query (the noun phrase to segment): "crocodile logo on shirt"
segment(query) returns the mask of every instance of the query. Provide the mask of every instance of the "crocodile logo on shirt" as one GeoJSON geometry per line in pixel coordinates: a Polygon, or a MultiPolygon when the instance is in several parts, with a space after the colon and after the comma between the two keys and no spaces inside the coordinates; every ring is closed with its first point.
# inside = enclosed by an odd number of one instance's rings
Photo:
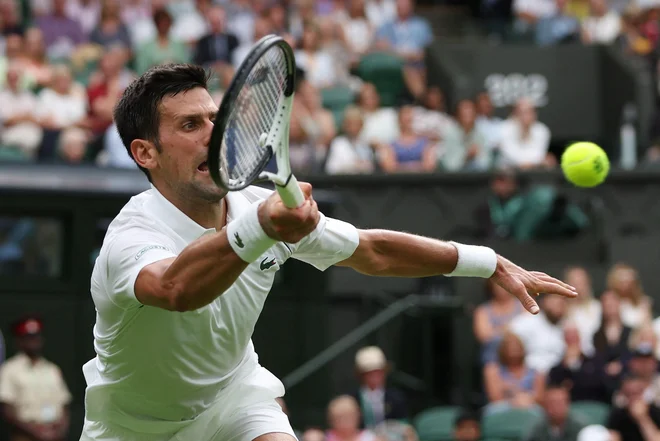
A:
{"type": "Polygon", "coordinates": [[[262,271],[266,270],[270,268],[277,263],[274,257],[272,260],[268,261],[268,256],[261,261],[260,268],[262,271]]]}
{"type": "Polygon", "coordinates": [[[234,235],[235,239],[235,244],[240,248],[244,248],[244,244],[237,231],[234,235]]]}

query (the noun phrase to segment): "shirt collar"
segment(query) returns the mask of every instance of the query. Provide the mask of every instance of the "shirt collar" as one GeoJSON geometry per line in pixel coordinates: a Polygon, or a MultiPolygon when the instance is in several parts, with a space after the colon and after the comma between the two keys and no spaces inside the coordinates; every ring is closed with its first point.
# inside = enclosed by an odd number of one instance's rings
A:
{"type": "Polygon", "coordinates": [[[152,197],[149,202],[149,212],[155,216],[159,220],[163,222],[185,241],[189,243],[195,240],[205,234],[216,232],[215,228],[206,229],[190,218],[180,210],[167,199],[151,183],[151,189],[152,197]]]}
{"type": "MultiPolygon", "coordinates": [[[[203,235],[217,232],[216,228],[204,228],[186,215],[161,194],[153,184],[150,184],[152,197],[149,202],[149,212],[153,214],[157,219],[161,220],[165,223],[178,235],[185,241],[189,243],[197,239],[203,235]]],[[[227,223],[238,216],[243,209],[250,205],[249,201],[238,192],[230,192],[225,195],[225,199],[227,206],[227,223]]]]}

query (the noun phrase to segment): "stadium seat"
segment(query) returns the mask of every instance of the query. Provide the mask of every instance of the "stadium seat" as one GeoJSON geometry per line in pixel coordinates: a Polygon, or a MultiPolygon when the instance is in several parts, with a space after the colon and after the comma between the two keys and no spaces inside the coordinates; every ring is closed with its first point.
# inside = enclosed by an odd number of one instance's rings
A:
{"type": "Polygon", "coordinates": [[[453,438],[453,429],[454,421],[458,414],[460,408],[452,406],[446,407],[436,407],[423,411],[414,418],[413,425],[418,434],[419,441],[451,441],[453,438]]]}
{"type": "Polygon", "coordinates": [[[321,90],[322,103],[324,107],[332,112],[334,117],[336,126],[338,130],[341,130],[341,126],[343,122],[343,115],[345,108],[355,102],[355,94],[350,88],[343,86],[339,86],[321,90]]]}
{"type": "Polygon", "coordinates": [[[30,159],[21,149],[10,146],[6,146],[0,145],[0,162],[29,162],[30,159]]]}
{"type": "Polygon", "coordinates": [[[393,55],[386,53],[375,52],[363,56],[359,63],[357,70],[358,76],[367,82],[374,84],[380,96],[382,106],[388,107],[397,106],[401,97],[405,92],[406,88],[403,77],[403,63],[401,59],[393,55]]]}
{"type": "Polygon", "coordinates": [[[610,406],[604,403],[591,401],[578,401],[571,404],[571,412],[584,423],[588,425],[602,425],[606,424],[608,416],[610,412],[610,406]]]}
{"type": "Polygon", "coordinates": [[[532,427],[539,419],[539,413],[533,411],[521,409],[510,409],[512,410],[498,412],[485,416],[482,421],[482,434],[485,439],[505,439],[514,441],[522,438],[530,431],[532,427]]]}

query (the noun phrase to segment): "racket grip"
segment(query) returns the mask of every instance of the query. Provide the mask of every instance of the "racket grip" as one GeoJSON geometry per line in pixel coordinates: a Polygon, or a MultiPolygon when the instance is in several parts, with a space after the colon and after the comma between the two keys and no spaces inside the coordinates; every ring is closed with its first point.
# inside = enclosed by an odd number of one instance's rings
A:
{"type": "Polygon", "coordinates": [[[289,208],[296,208],[300,206],[304,203],[304,195],[301,190],[299,186],[298,182],[294,175],[291,175],[286,185],[287,186],[282,186],[276,185],[277,190],[284,204],[289,208]]]}

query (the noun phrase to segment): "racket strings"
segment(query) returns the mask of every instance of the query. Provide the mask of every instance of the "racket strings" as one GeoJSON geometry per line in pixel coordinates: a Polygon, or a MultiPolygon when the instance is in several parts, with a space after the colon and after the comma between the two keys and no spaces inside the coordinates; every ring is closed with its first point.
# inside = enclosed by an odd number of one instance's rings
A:
{"type": "Polygon", "coordinates": [[[273,124],[279,116],[287,82],[287,60],[283,52],[278,46],[274,46],[259,58],[246,78],[231,110],[221,150],[220,161],[221,171],[231,186],[238,186],[250,179],[257,168],[262,167],[266,157],[270,157],[271,151],[260,145],[262,134],[268,133],[273,124]]]}

